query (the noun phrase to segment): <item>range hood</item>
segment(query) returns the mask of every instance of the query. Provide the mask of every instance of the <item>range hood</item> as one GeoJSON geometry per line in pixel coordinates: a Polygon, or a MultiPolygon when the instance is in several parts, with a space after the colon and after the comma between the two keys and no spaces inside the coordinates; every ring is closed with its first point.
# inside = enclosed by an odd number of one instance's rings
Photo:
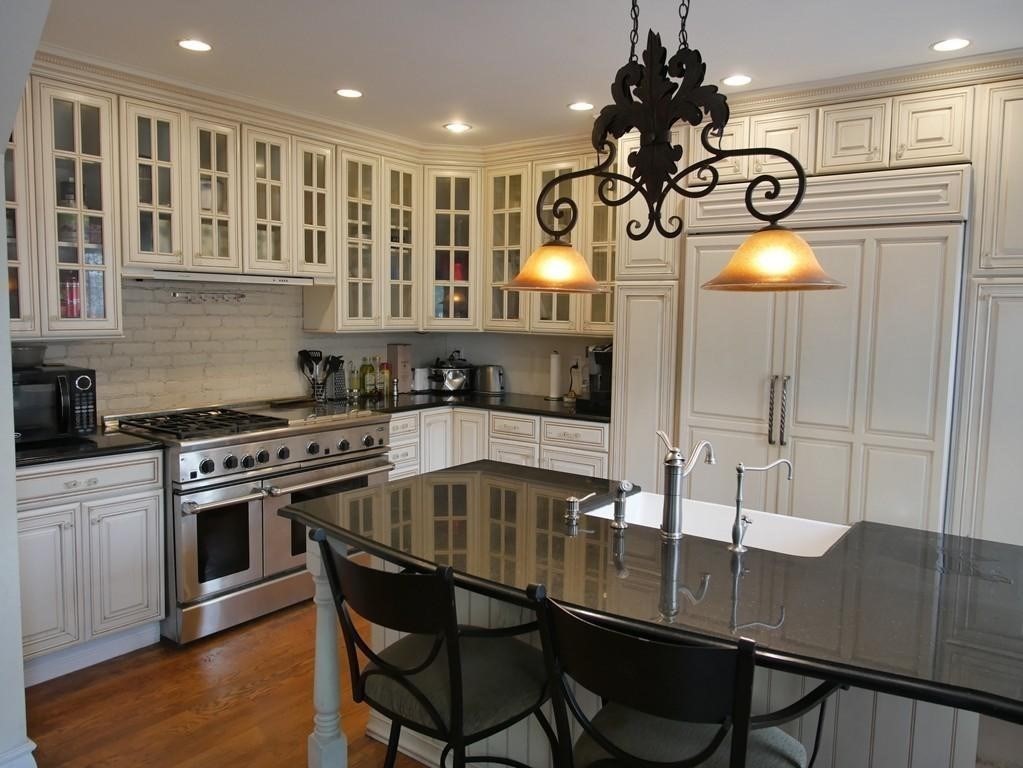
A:
{"type": "Polygon", "coordinates": [[[171,281],[227,283],[240,284],[265,284],[303,286],[310,286],[318,282],[311,277],[299,277],[280,275],[258,275],[235,273],[204,272],[164,269],[144,269],[133,268],[122,270],[122,277],[128,279],[155,279],[171,281]]]}

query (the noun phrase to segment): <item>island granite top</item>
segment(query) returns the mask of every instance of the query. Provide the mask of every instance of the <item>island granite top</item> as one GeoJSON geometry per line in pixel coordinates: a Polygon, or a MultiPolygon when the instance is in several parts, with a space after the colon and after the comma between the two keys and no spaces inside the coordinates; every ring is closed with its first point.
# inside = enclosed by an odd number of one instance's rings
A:
{"type": "Polygon", "coordinates": [[[758,641],[758,664],[905,696],[960,707],[1023,724],[1023,547],[872,523],[856,523],[823,557],[807,558],[751,549],[739,559],[723,543],[687,536],[679,543],[666,543],[657,530],[635,526],[615,532],[607,520],[584,516],[574,532],[564,521],[565,497],[598,493],[588,505],[609,503],[614,482],[487,461],[481,461],[340,495],[291,504],[282,514],[391,561],[411,566],[425,562],[452,565],[462,587],[518,602],[529,583],[544,583],[552,597],[589,611],[648,623],[650,629],[713,643],[745,635],[758,641]],[[367,498],[373,506],[372,524],[365,529],[367,498]]]}

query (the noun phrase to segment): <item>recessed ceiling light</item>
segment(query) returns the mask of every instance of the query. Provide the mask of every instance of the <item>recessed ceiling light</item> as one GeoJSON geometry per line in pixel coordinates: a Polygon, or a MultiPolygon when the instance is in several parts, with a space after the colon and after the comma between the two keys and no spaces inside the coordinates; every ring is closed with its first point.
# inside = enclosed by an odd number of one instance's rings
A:
{"type": "Polygon", "coordinates": [[[197,39],[185,39],[178,42],[179,46],[184,49],[195,52],[207,52],[211,50],[212,46],[204,41],[197,39]]]}
{"type": "Polygon", "coordinates": [[[950,52],[960,50],[970,45],[970,41],[962,38],[950,38],[933,43],[930,47],[933,50],[939,52],[950,52]]]}
{"type": "Polygon", "coordinates": [[[336,94],[341,97],[353,99],[362,97],[362,92],[356,89],[344,88],[336,90],[336,94]]]}
{"type": "Polygon", "coordinates": [[[463,133],[471,130],[472,126],[466,123],[457,121],[445,124],[444,127],[449,131],[455,133],[463,133]]]}
{"type": "Polygon", "coordinates": [[[733,75],[723,78],[721,82],[727,86],[744,86],[750,84],[752,80],[750,76],[742,74],[733,74],[733,75]]]}
{"type": "Polygon", "coordinates": [[[570,103],[568,106],[569,109],[575,111],[591,111],[594,107],[594,105],[588,102],[582,101],[570,103]]]}

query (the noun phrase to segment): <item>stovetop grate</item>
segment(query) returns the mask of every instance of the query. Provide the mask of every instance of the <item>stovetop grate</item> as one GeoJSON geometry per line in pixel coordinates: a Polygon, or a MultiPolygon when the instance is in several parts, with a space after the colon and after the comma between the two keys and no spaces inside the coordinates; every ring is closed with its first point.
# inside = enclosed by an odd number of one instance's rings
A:
{"type": "Polygon", "coordinates": [[[212,408],[128,417],[120,420],[121,425],[175,438],[181,440],[245,433],[279,427],[284,427],[288,425],[287,419],[249,413],[222,408],[212,408]]]}

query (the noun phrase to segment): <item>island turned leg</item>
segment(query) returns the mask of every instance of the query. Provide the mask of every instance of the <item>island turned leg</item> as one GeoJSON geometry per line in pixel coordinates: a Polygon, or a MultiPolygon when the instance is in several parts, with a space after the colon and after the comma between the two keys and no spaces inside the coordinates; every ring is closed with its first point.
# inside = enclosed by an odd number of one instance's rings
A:
{"type": "Polygon", "coordinates": [[[308,739],[308,768],[347,768],[347,739],[340,726],[340,687],[337,618],[329,585],[317,545],[307,546],[307,566],[315,583],[316,630],[314,668],[314,728],[308,739]]]}

